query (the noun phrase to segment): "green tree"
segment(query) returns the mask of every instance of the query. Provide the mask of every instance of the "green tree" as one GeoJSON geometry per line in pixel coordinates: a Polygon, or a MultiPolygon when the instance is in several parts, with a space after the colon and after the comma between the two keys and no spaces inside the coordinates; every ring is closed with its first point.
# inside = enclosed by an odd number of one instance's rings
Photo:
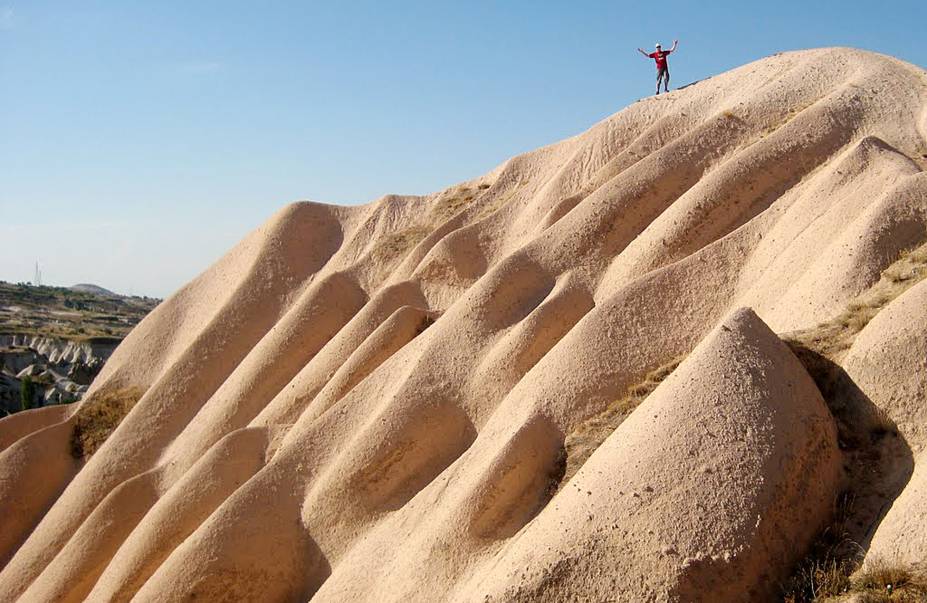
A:
{"type": "Polygon", "coordinates": [[[35,395],[35,386],[30,376],[26,375],[21,382],[20,392],[21,410],[27,410],[32,408],[35,395]]]}

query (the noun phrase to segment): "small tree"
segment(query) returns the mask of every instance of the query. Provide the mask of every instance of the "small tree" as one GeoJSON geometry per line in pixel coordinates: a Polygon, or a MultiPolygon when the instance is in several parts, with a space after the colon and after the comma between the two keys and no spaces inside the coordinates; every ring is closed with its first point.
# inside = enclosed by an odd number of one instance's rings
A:
{"type": "Polygon", "coordinates": [[[21,382],[20,392],[21,410],[27,410],[32,408],[35,395],[35,386],[30,376],[26,375],[21,382]]]}

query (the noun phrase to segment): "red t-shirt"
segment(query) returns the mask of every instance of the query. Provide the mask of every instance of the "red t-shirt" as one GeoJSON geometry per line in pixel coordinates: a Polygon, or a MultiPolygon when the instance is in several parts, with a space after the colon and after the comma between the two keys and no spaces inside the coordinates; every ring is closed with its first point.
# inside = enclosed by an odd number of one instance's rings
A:
{"type": "Polygon", "coordinates": [[[667,63],[666,58],[672,51],[668,50],[664,50],[659,52],[655,52],[648,54],[648,57],[655,59],[656,67],[658,70],[667,68],[667,63]]]}

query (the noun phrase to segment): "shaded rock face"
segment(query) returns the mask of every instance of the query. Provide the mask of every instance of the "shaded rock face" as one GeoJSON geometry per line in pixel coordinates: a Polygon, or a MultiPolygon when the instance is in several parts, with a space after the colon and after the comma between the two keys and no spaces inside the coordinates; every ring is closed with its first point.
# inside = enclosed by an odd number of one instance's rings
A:
{"type": "Polygon", "coordinates": [[[102,367],[103,362],[95,359],[88,364],[81,362],[72,363],[68,370],[67,376],[69,380],[78,385],[89,385],[93,379],[102,367]]]}
{"type": "Polygon", "coordinates": [[[897,427],[911,449],[914,459],[914,469],[903,490],[888,510],[873,535],[870,550],[872,559],[912,564],[923,563],[927,556],[927,424],[927,317],[927,281],[922,281],[892,302],[887,308],[873,319],[860,334],[849,352],[846,362],[847,372],[897,427]],[[907,367],[902,372],[896,367],[907,367]]]}
{"type": "Polygon", "coordinates": [[[6,413],[10,413],[20,409],[21,395],[21,380],[10,376],[0,371],[0,407],[6,413]]]}
{"type": "Polygon", "coordinates": [[[29,367],[34,365],[37,359],[37,354],[31,349],[20,347],[15,348],[8,348],[0,353],[0,371],[9,374],[17,375],[29,367]]]}
{"type": "MultiPolygon", "coordinates": [[[[927,240],[927,181],[922,160],[927,84],[923,70],[887,57],[846,48],[779,54],[664,96],[640,101],[572,139],[511,159],[484,177],[423,197],[388,196],[363,206],[342,207],[306,202],[287,206],[145,318],[113,353],[78,405],[41,408],[0,420],[0,504],[21,510],[0,533],[0,595],[24,601],[318,600],[323,601],[623,600],[670,601],[769,600],[824,524],[839,492],[847,453],[839,448],[833,417],[810,376],[776,334],[811,327],[838,314],[907,249],[927,240]],[[657,368],[679,364],[639,406],[621,409],[625,422],[607,423],[582,463],[564,445],[571,435],[631,395],[657,368]],[[91,417],[114,423],[126,415],[90,458],[73,458],[74,425],[91,417]],[[105,413],[99,401],[125,390],[144,392],[127,413],[105,413]]],[[[890,384],[847,370],[876,406],[882,391],[916,391],[924,376],[908,376],[908,357],[896,349],[897,361],[878,366],[890,384]]],[[[912,311],[910,320],[923,333],[927,318],[912,311]]]]}

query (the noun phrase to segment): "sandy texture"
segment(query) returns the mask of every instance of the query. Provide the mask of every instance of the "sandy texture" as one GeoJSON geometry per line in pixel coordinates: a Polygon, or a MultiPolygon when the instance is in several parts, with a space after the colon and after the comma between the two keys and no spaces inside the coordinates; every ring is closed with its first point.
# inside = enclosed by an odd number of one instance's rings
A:
{"type": "Polygon", "coordinates": [[[922,281],[900,296],[870,321],[856,339],[843,364],[848,374],[855,382],[895,423],[915,453],[927,452],[927,363],[927,281],[922,281]]]}
{"type": "MultiPolygon", "coordinates": [[[[591,600],[607,600],[617,592],[629,600],[754,601],[773,596],[786,568],[800,556],[815,534],[807,529],[826,521],[832,494],[841,477],[835,426],[814,383],[784,344],[750,310],[740,310],[721,323],[619,428],[598,449],[566,487],[511,544],[473,574],[473,592],[465,589],[459,600],[480,600],[487,590],[491,601],[566,600],[580,592],[591,600]]],[[[357,585],[363,578],[356,574],[343,582],[357,585]]]]}
{"type": "MultiPolygon", "coordinates": [[[[927,73],[890,57],[844,48],[778,54],[660,97],[641,100],[576,137],[511,159],[484,176],[425,197],[390,196],[353,208],[305,202],[288,205],[144,319],[116,350],[81,404],[116,390],[145,392],[105,443],[89,457],[74,458],[69,445],[78,408],[0,420],[0,500],[7,511],[0,535],[0,599],[21,601],[342,600],[372,601],[599,600],[608,592],[624,600],[769,600],[827,519],[843,480],[837,430],[813,380],[774,333],[810,328],[837,315],[907,249],[927,241],[927,73]],[[685,359],[615,430],[601,430],[585,463],[566,458],[564,441],[664,365],[685,359]]],[[[894,343],[899,328],[921,344],[926,328],[921,287],[889,304],[860,335],[849,370],[873,403],[896,415],[904,437],[916,441],[924,400],[898,397],[924,389],[921,348],[894,343]]],[[[896,503],[922,504],[913,489],[896,503]]]]}
{"type": "Polygon", "coordinates": [[[867,560],[882,560],[905,564],[919,564],[923,567],[927,562],[927,455],[921,454],[915,461],[915,468],[910,480],[882,520],[874,534],[867,553],[867,560]]]}

